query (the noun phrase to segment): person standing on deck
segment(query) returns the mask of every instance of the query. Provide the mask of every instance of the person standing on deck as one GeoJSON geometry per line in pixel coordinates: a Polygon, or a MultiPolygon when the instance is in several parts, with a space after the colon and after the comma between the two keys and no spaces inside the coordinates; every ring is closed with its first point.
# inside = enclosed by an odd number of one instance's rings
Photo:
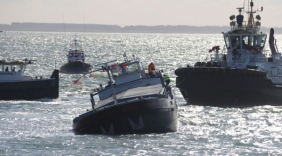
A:
{"type": "Polygon", "coordinates": [[[166,74],[164,74],[163,77],[163,79],[167,86],[170,82],[170,79],[168,75],[166,74]]]}
{"type": "Polygon", "coordinates": [[[155,64],[154,66],[153,62],[151,62],[148,67],[148,70],[149,76],[152,76],[155,70],[155,64]]]}

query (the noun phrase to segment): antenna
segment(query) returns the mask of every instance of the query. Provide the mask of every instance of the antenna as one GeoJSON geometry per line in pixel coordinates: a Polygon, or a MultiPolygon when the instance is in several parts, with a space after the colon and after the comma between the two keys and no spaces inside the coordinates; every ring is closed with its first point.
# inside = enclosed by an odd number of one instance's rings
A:
{"type": "Polygon", "coordinates": [[[125,52],[123,55],[125,63],[126,62],[128,62],[128,60],[125,52]]]}
{"type": "Polygon", "coordinates": [[[240,16],[242,12],[243,9],[244,11],[244,7],[240,7],[242,8],[235,8],[238,9],[239,13],[240,16]]]}
{"type": "Polygon", "coordinates": [[[84,34],[85,32],[85,15],[83,13],[84,25],[84,34]]]}
{"type": "MultiPolygon", "coordinates": [[[[245,0],[244,1],[243,8],[244,10],[245,5],[245,0]]],[[[244,15],[245,9],[243,13],[243,17],[244,15]]]]}
{"type": "Polygon", "coordinates": [[[248,12],[249,10],[249,0],[248,1],[248,12]]]}
{"type": "Polygon", "coordinates": [[[65,34],[65,24],[64,19],[64,15],[62,15],[63,21],[63,28],[65,34]]]}

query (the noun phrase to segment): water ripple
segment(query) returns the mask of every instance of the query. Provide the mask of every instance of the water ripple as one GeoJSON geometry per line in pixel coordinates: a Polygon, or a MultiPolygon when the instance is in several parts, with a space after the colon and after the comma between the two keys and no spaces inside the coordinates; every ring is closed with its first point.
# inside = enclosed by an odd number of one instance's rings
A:
{"type": "MultiPolygon", "coordinates": [[[[54,100],[44,99],[33,101],[0,101],[0,152],[4,155],[281,155],[282,137],[281,115],[282,107],[278,106],[265,106],[246,108],[218,108],[186,105],[185,101],[177,88],[173,87],[179,108],[179,127],[177,133],[137,135],[120,135],[116,136],[98,135],[89,135],[75,136],[72,130],[72,119],[91,108],[89,97],[89,90],[97,87],[102,83],[107,83],[107,76],[103,73],[96,73],[94,79],[86,77],[84,85],[79,87],[74,87],[71,82],[81,76],[60,74],[60,97],[54,100]]],[[[134,54],[142,60],[145,68],[150,61],[154,61],[158,69],[162,69],[169,74],[172,80],[172,85],[175,86],[175,78],[174,71],[177,67],[184,66],[188,63],[192,65],[200,59],[205,59],[209,49],[215,45],[223,45],[222,35],[206,34],[144,34],[76,33],[53,33],[31,32],[6,32],[1,34],[0,43],[1,57],[16,59],[32,58],[37,60],[36,64],[28,66],[26,73],[32,76],[42,75],[49,78],[52,70],[66,62],[66,54],[68,43],[76,37],[81,41],[87,56],[86,61],[93,65],[114,59],[123,60],[122,54],[126,52],[129,57],[134,54]]],[[[276,35],[277,41],[282,40],[282,35],[276,35]]],[[[282,43],[277,47],[282,50],[282,43]]]]}

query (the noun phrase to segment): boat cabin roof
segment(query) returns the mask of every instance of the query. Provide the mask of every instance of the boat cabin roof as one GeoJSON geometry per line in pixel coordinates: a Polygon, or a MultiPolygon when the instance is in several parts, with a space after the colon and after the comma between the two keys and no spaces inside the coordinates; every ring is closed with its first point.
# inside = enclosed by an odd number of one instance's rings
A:
{"type": "Polygon", "coordinates": [[[68,52],[70,53],[68,54],[84,54],[84,52],[82,51],[76,50],[72,50],[68,52]]]}
{"type": "Polygon", "coordinates": [[[10,61],[8,62],[4,61],[0,61],[0,65],[26,65],[27,63],[23,61],[10,61]]]}
{"type": "MultiPolygon", "coordinates": [[[[140,87],[132,88],[120,93],[116,94],[117,99],[119,103],[120,103],[134,99],[138,98],[159,97],[159,94],[163,94],[164,88],[161,84],[155,84],[157,85],[148,86],[144,86],[140,87]]],[[[112,97],[110,97],[102,101],[99,101],[95,107],[95,108],[99,108],[99,107],[107,105],[108,106],[114,104],[112,97]]]]}
{"type": "Polygon", "coordinates": [[[69,48],[70,46],[69,50],[70,48],[70,51],[82,51],[82,47],[80,43],[79,43],[77,39],[74,39],[72,43],[71,41],[69,48]]]}

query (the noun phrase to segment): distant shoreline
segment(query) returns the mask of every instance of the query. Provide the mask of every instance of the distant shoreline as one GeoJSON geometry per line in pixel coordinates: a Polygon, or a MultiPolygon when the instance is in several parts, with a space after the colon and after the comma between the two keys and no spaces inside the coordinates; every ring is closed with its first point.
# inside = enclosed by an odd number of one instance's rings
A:
{"type": "MultiPolygon", "coordinates": [[[[14,22],[10,24],[0,24],[0,31],[32,31],[55,32],[88,32],[121,33],[178,33],[201,34],[208,34],[206,33],[215,34],[219,34],[222,32],[226,32],[230,30],[230,26],[198,26],[176,25],[169,25],[147,26],[143,25],[137,26],[127,26],[123,27],[116,25],[112,25],[90,24],[74,24],[52,23],[24,23],[14,22]]],[[[269,33],[271,27],[261,27],[261,31],[265,33],[269,33]]],[[[282,34],[282,28],[275,28],[274,26],[275,34],[282,34]]]]}

